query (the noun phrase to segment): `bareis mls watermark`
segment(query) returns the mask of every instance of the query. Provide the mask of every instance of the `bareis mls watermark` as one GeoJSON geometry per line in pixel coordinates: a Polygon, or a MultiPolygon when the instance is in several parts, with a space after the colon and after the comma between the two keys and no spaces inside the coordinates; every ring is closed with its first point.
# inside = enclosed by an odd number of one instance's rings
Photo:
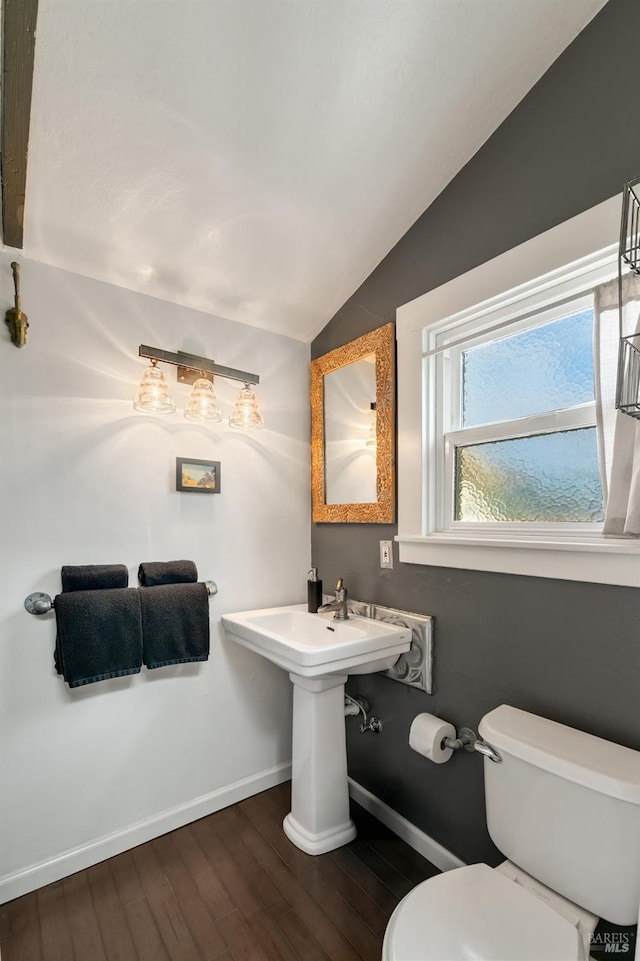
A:
{"type": "Polygon", "coordinates": [[[598,952],[598,957],[602,951],[605,954],[622,954],[630,956],[632,951],[632,935],[627,932],[607,932],[599,934],[592,934],[590,937],[590,950],[598,952]]]}

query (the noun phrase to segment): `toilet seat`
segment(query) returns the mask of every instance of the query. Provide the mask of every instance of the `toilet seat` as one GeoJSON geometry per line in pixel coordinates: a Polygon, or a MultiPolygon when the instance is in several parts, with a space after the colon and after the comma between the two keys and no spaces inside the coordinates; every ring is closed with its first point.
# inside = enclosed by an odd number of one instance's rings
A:
{"type": "Polygon", "coordinates": [[[448,871],[421,883],[400,902],[390,919],[385,935],[382,961],[540,961],[583,961],[586,957],[582,940],[574,926],[521,886],[483,863],[448,871]]]}

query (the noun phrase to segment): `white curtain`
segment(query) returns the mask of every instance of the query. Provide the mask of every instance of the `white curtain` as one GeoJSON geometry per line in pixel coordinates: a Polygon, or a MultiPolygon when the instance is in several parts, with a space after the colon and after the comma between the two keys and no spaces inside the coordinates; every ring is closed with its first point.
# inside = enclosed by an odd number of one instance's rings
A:
{"type": "MultiPolygon", "coordinates": [[[[595,362],[596,396],[598,415],[598,441],[603,495],[605,504],[605,518],[603,532],[610,535],[640,537],[640,420],[615,409],[616,384],[619,340],[618,280],[614,279],[595,290],[595,362]]],[[[640,277],[632,272],[623,275],[622,292],[622,332],[624,336],[640,332],[640,277]]],[[[640,348],[640,338],[633,343],[640,348]]]]}

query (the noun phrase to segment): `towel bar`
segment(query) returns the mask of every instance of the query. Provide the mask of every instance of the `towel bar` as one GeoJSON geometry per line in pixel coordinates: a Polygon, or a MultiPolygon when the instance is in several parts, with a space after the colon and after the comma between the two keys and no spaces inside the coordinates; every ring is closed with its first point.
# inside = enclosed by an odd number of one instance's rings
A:
{"type": "MultiPolygon", "coordinates": [[[[35,615],[41,615],[47,613],[52,610],[54,606],[54,602],[49,594],[41,592],[33,592],[24,600],[24,606],[28,613],[35,615]]],[[[218,593],[218,587],[215,581],[211,580],[204,581],[210,599],[218,593]]]]}

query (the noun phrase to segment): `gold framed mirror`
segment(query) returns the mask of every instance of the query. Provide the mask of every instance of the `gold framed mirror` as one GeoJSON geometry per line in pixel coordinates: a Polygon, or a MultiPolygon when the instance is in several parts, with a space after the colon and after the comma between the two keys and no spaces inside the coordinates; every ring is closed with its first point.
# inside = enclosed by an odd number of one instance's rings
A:
{"type": "Polygon", "coordinates": [[[324,355],[311,362],[311,453],[313,522],[393,523],[395,519],[395,326],[390,323],[324,355]]]}

